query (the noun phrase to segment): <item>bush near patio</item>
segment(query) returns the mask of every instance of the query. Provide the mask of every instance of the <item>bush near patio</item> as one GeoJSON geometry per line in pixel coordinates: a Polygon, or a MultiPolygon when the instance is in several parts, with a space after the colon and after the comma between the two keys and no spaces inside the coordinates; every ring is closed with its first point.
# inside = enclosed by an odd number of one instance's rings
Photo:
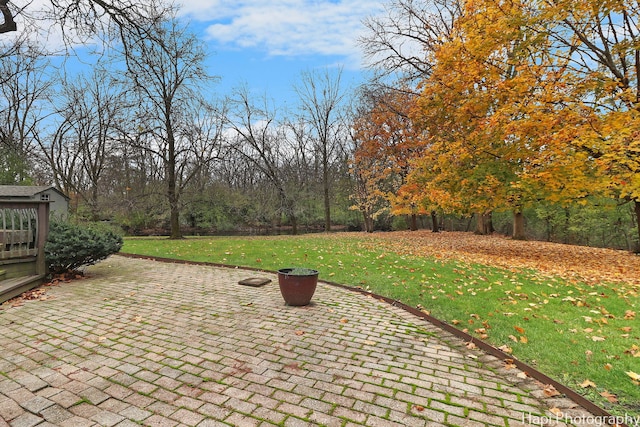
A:
{"type": "Polygon", "coordinates": [[[64,221],[52,221],[45,249],[46,261],[49,271],[54,274],[60,274],[76,270],[81,267],[94,264],[106,258],[110,255],[119,252],[123,244],[122,236],[110,229],[93,225],[80,225],[64,221]]]}

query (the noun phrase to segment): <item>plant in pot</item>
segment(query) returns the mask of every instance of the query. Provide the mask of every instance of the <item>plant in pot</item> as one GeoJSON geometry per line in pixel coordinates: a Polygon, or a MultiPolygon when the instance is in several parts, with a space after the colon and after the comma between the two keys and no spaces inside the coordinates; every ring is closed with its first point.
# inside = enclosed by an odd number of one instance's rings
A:
{"type": "Polygon", "coordinates": [[[296,267],[298,268],[285,268],[278,270],[278,280],[281,293],[286,304],[292,306],[303,306],[309,304],[316,289],[319,271],[313,269],[296,267]]]}

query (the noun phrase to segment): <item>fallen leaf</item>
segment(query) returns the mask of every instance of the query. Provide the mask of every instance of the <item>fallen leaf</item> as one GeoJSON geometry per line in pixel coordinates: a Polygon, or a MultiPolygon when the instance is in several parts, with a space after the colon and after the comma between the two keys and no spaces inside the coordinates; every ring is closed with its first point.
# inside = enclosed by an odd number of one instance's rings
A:
{"type": "Polygon", "coordinates": [[[629,372],[625,372],[633,381],[635,385],[640,385],[640,374],[638,374],[632,371],[627,371],[629,372]]]}
{"type": "Polygon", "coordinates": [[[528,342],[528,338],[525,336],[520,336],[519,342],[525,344],[529,343],[528,342]]]}
{"type": "Polygon", "coordinates": [[[624,351],[625,354],[629,354],[633,357],[640,357],[640,348],[639,346],[634,344],[630,349],[624,351]]]}
{"type": "Polygon", "coordinates": [[[557,391],[555,387],[554,386],[550,384],[546,384],[543,388],[544,395],[547,397],[553,397],[561,395],[561,393],[557,391]]]}
{"type": "Polygon", "coordinates": [[[142,321],[142,317],[138,315],[139,316],[134,317],[133,321],[134,320],[136,322],[140,322],[142,321]]]}
{"type": "Polygon", "coordinates": [[[523,334],[525,333],[525,330],[522,328],[518,326],[514,326],[514,328],[518,333],[523,334]]]}
{"type": "Polygon", "coordinates": [[[512,348],[506,345],[503,345],[497,348],[502,351],[508,354],[512,354],[513,351],[512,348]]]}
{"type": "Polygon", "coordinates": [[[423,406],[419,405],[414,405],[413,408],[418,411],[420,412],[424,411],[425,408],[423,406]]]}
{"type": "Polygon", "coordinates": [[[477,349],[477,348],[476,344],[472,341],[470,341],[466,343],[466,347],[469,349],[477,349]]]}
{"type": "Polygon", "coordinates": [[[515,364],[513,359],[505,359],[504,362],[504,368],[508,370],[512,369],[516,369],[517,367],[515,364]]]}
{"type": "Polygon", "coordinates": [[[604,369],[608,371],[609,371],[614,367],[610,364],[608,363],[604,365],[604,369]]]}
{"type": "Polygon", "coordinates": [[[296,332],[295,330],[295,334],[299,336],[304,335],[305,333],[305,332],[301,330],[297,330],[296,332]]]}
{"type": "Polygon", "coordinates": [[[518,338],[512,335],[509,335],[508,338],[515,342],[518,342],[518,338]]]}
{"type": "Polygon", "coordinates": [[[634,311],[628,310],[625,312],[624,319],[625,320],[632,320],[634,319],[636,314],[634,311]]]}
{"type": "Polygon", "coordinates": [[[597,342],[605,341],[605,338],[604,337],[596,336],[592,336],[592,341],[597,342]]]}
{"type": "Polygon", "coordinates": [[[606,398],[610,403],[617,403],[618,401],[617,396],[605,390],[604,392],[599,393],[602,397],[606,398]]]}
{"type": "Polygon", "coordinates": [[[521,372],[523,371],[519,372],[516,376],[519,378],[524,379],[528,378],[528,374],[525,372],[521,372]]]}
{"type": "Polygon", "coordinates": [[[596,384],[590,380],[586,379],[580,385],[580,387],[585,388],[595,388],[596,386],[596,384]]]}
{"type": "Polygon", "coordinates": [[[556,407],[550,409],[551,414],[552,413],[557,417],[562,417],[563,415],[562,411],[558,408],[554,408],[556,407]]]}
{"type": "Polygon", "coordinates": [[[343,318],[339,321],[342,323],[348,323],[348,319],[344,318],[343,318]]]}

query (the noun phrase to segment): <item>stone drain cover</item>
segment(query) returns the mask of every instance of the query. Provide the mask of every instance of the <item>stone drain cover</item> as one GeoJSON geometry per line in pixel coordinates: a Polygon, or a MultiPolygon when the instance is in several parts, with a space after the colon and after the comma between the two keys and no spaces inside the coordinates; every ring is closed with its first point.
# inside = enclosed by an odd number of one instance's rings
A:
{"type": "Polygon", "coordinates": [[[254,287],[260,287],[265,285],[271,282],[271,280],[266,278],[262,278],[252,277],[254,278],[250,278],[244,279],[238,282],[241,286],[242,285],[254,287]]]}

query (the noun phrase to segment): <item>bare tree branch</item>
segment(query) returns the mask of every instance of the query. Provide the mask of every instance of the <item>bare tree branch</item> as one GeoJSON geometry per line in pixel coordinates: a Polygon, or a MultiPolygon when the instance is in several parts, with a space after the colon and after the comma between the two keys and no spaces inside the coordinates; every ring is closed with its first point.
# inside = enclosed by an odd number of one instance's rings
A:
{"type": "Polygon", "coordinates": [[[17,26],[15,22],[12,14],[8,6],[8,0],[0,0],[0,10],[4,18],[4,21],[2,25],[0,25],[0,33],[6,33],[8,32],[17,31],[17,26]]]}

